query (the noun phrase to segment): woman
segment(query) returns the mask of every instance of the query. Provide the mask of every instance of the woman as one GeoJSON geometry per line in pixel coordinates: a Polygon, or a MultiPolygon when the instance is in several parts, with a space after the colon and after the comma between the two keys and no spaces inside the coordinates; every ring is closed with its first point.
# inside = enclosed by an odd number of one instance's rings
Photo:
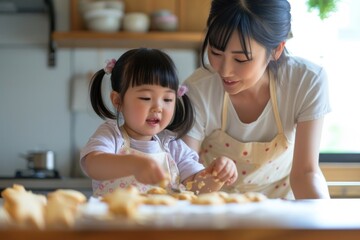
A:
{"type": "Polygon", "coordinates": [[[326,73],[321,67],[301,58],[286,54],[285,43],[291,28],[290,4],[285,0],[213,0],[207,24],[207,30],[202,49],[202,67],[195,71],[185,82],[189,89],[189,96],[194,104],[196,115],[196,123],[184,139],[189,146],[199,152],[201,159],[206,165],[219,158],[230,158],[237,164],[238,180],[230,186],[223,187],[223,191],[234,192],[254,191],[263,193],[270,198],[302,199],[315,198],[329,198],[327,184],[318,164],[319,148],[324,116],[330,111],[326,73]],[[207,54],[210,65],[205,65],[204,54],[207,54]]]}

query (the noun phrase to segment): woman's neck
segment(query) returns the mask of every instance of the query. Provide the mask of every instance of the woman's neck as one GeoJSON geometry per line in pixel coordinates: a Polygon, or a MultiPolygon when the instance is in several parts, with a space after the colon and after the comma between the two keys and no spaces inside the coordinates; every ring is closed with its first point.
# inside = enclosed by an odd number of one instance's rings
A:
{"type": "Polygon", "coordinates": [[[265,108],[270,98],[270,89],[269,85],[270,81],[269,76],[266,70],[264,74],[255,86],[251,87],[251,88],[234,95],[229,96],[231,102],[237,114],[239,119],[244,123],[250,123],[256,121],[261,114],[265,108]]]}
{"type": "Polygon", "coordinates": [[[260,79],[255,85],[251,87],[232,96],[232,98],[236,98],[247,99],[255,101],[263,96],[269,95],[270,90],[269,89],[270,79],[269,75],[268,70],[266,70],[260,79]]]}

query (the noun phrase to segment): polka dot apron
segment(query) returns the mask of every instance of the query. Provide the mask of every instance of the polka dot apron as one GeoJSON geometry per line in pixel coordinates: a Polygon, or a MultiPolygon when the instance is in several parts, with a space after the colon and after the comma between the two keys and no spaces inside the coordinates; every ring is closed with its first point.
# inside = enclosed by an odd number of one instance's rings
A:
{"type": "Polygon", "coordinates": [[[278,131],[278,133],[272,141],[268,142],[251,142],[243,143],[233,138],[226,133],[227,115],[229,96],[225,93],[223,104],[222,123],[221,129],[216,130],[204,139],[201,147],[200,158],[204,165],[208,165],[216,157],[225,156],[233,160],[237,166],[238,174],[238,179],[232,186],[224,186],[222,190],[228,192],[244,192],[251,191],[260,192],[271,198],[275,198],[294,199],[289,182],[289,175],[291,168],[293,149],[292,144],[289,144],[284,134],[280,117],[278,110],[275,87],[275,81],[270,76],[270,96],[278,131]]]}
{"type": "MultiPolygon", "coordinates": [[[[124,128],[121,127],[120,130],[124,139],[124,143],[122,147],[116,152],[120,155],[128,154],[132,154],[143,155],[151,158],[155,160],[170,177],[170,185],[167,187],[183,188],[183,185],[180,186],[180,182],[179,171],[175,162],[172,158],[170,154],[164,150],[163,146],[161,145],[163,151],[158,153],[144,153],[130,147],[130,138],[126,132],[124,128]]],[[[94,192],[93,196],[101,196],[105,194],[113,191],[118,188],[126,188],[129,186],[134,186],[142,193],[146,192],[154,186],[141,183],[137,181],[133,175],[129,176],[111,180],[101,181],[97,186],[93,186],[94,192]]],[[[156,141],[161,144],[159,138],[155,137],[156,141]]]]}

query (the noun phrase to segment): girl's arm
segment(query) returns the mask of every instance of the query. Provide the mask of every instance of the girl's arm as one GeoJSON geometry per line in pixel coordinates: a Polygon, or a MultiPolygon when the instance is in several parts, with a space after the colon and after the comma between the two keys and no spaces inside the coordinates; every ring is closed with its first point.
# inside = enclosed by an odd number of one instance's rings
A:
{"type": "Polygon", "coordinates": [[[183,184],[187,187],[185,188],[198,194],[202,193],[206,193],[218,191],[222,188],[224,184],[229,185],[233,184],[237,179],[238,175],[236,166],[234,162],[230,159],[225,157],[219,157],[212,162],[208,167],[203,170],[184,180],[183,184]]]}
{"type": "Polygon", "coordinates": [[[185,185],[186,189],[193,192],[197,194],[213,192],[219,191],[224,184],[225,182],[222,181],[217,178],[208,171],[208,169],[205,169],[188,178],[184,180],[183,184],[185,185]]]}
{"type": "Polygon", "coordinates": [[[311,121],[301,122],[297,124],[294,152],[293,162],[290,177],[290,182],[294,195],[296,199],[314,199],[321,198],[328,199],[330,198],[327,184],[325,179],[319,166],[319,152],[321,137],[323,122],[323,118],[311,121]]]}
{"type": "Polygon", "coordinates": [[[165,178],[165,174],[162,170],[160,166],[153,160],[144,156],[134,155],[131,154],[127,155],[119,155],[107,153],[99,152],[92,152],[87,154],[84,160],[84,167],[88,176],[94,179],[99,180],[107,180],[119,178],[134,175],[137,180],[145,184],[156,184],[160,182],[165,178]]]}
{"type": "Polygon", "coordinates": [[[182,140],[192,149],[198,153],[200,152],[201,142],[189,136],[186,135],[182,137],[182,140]]]}

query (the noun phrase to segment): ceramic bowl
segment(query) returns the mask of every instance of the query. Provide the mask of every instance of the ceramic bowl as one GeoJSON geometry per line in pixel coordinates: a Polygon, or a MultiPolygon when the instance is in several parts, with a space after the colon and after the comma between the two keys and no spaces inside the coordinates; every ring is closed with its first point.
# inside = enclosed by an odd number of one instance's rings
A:
{"type": "Polygon", "coordinates": [[[96,10],[103,9],[106,7],[106,2],[104,1],[83,1],[81,7],[82,11],[84,14],[90,11],[96,10]]]}
{"type": "Polygon", "coordinates": [[[153,18],[152,22],[154,30],[165,31],[176,31],[178,27],[178,21],[176,16],[174,15],[168,15],[166,16],[157,16],[153,18]]]}
{"type": "Polygon", "coordinates": [[[113,9],[100,9],[96,10],[92,10],[85,13],[84,18],[88,29],[92,31],[105,32],[114,32],[119,30],[121,26],[121,19],[123,15],[121,11],[113,9]]]}
{"type": "Polygon", "coordinates": [[[126,13],[124,16],[123,21],[123,28],[125,31],[134,32],[146,32],[149,30],[150,24],[150,19],[148,15],[144,13],[138,12],[134,12],[130,13],[126,13]]]}
{"type": "Polygon", "coordinates": [[[105,7],[107,8],[114,9],[124,12],[125,10],[125,5],[123,1],[115,0],[108,0],[110,1],[106,1],[106,5],[105,7]]]}

